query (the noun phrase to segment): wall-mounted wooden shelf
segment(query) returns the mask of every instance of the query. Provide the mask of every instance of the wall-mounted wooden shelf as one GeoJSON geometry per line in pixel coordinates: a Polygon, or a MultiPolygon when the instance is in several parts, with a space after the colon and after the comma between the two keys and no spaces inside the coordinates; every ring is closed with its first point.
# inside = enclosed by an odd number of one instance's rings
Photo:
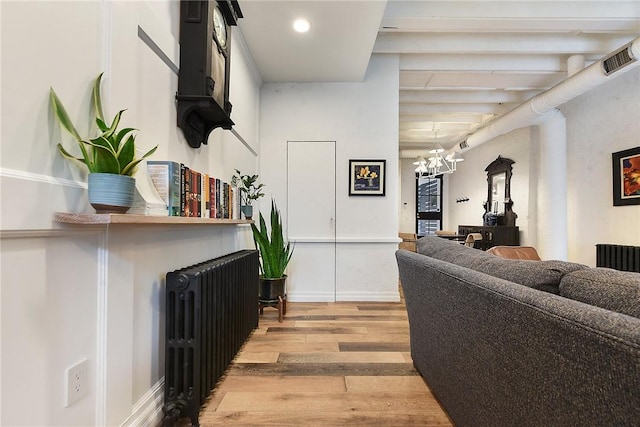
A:
{"type": "Polygon", "coordinates": [[[229,225],[252,224],[253,220],[223,219],[184,217],[162,216],[154,216],[130,214],[84,214],[59,212],[54,214],[54,221],[59,223],[85,225],[114,224],[124,224],[141,225],[154,224],[177,225],[229,225]]]}

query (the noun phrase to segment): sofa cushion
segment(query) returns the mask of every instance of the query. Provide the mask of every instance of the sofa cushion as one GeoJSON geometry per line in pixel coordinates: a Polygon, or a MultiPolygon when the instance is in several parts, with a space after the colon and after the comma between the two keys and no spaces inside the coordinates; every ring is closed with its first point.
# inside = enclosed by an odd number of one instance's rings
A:
{"type": "Polygon", "coordinates": [[[587,266],[580,264],[554,260],[537,261],[527,260],[516,260],[497,257],[477,249],[472,248],[438,237],[426,236],[418,240],[417,247],[418,253],[465,267],[536,289],[558,294],[560,281],[565,274],[587,268],[587,266]]]}
{"type": "Polygon", "coordinates": [[[573,272],[563,277],[559,286],[561,296],[613,311],[640,318],[640,273],[619,271],[607,268],[597,267],[573,272]]]}

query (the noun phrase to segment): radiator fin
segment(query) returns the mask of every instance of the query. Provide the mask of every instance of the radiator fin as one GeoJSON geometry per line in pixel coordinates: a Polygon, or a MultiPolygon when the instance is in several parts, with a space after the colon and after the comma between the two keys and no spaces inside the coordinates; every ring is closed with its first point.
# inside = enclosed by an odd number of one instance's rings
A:
{"type": "Polygon", "coordinates": [[[611,244],[596,244],[596,266],[610,268],[623,271],[640,272],[640,247],[611,244]]]}
{"type": "Polygon", "coordinates": [[[258,289],[259,271],[257,250],[247,250],[238,252],[168,273],[166,277],[165,362],[165,425],[174,425],[180,418],[190,417],[192,425],[197,425],[200,408],[243,344],[258,324],[258,289]]]}

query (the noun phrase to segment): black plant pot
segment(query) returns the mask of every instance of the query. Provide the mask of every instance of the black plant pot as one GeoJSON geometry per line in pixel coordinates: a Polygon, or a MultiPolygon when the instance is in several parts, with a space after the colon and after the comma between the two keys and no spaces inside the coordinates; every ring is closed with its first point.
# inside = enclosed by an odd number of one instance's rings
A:
{"type": "Polygon", "coordinates": [[[260,278],[259,291],[258,295],[260,300],[265,301],[277,301],[279,296],[284,298],[286,294],[285,289],[285,282],[287,277],[285,274],[282,278],[270,279],[260,278]]]}

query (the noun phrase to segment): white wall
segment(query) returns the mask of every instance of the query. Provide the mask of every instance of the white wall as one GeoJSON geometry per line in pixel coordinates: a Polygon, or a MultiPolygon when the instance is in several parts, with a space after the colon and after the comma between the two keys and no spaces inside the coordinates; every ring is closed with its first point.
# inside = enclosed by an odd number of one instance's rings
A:
{"type": "MultiPolygon", "coordinates": [[[[285,223],[287,214],[284,201],[287,196],[287,141],[336,141],[336,269],[337,299],[375,299],[398,300],[396,262],[393,254],[397,246],[398,220],[398,151],[397,147],[398,129],[398,57],[394,55],[372,55],[364,83],[266,84],[262,87],[261,104],[260,136],[261,142],[260,171],[268,192],[267,197],[274,197],[279,204],[285,223]],[[387,177],[385,197],[348,197],[348,159],[386,159],[387,177]],[[370,245],[379,245],[378,249],[369,251],[370,245]]],[[[307,300],[313,299],[334,300],[334,293],[328,291],[312,295],[313,289],[303,288],[304,284],[288,283],[290,299],[307,300]]],[[[308,258],[303,255],[297,258],[294,252],[291,268],[295,270],[297,261],[308,258]]],[[[295,250],[304,250],[301,244],[295,250]]]]}
{"type": "Polygon", "coordinates": [[[484,169],[500,155],[516,162],[512,165],[511,194],[513,202],[513,210],[518,216],[516,223],[520,230],[520,243],[524,245],[535,245],[535,236],[531,235],[529,231],[535,219],[534,213],[530,211],[530,198],[535,191],[536,174],[535,166],[531,164],[532,150],[535,152],[537,145],[532,134],[535,128],[524,128],[512,132],[468,151],[463,154],[465,160],[457,164],[457,171],[451,175],[445,176],[445,185],[450,193],[445,206],[445,213],[447,228],[457,230],[458,225],[482,225],[482,217],[484,213],[483,203],[487,200],[487,174],[484,169]],[[457,198],[468,197],[469,201],[461,203],[455,203],[457,198]]]}
{"type": "Polygon", "coordinates": [[[560,108],[566,117],[568,146],[567,151],[568,166],[567,188],[568,192],[569,260],[595,266],[595,244],[602,243],[640,245],[640,205],[613,206],[612,183],[612,153],[640,146],[640,68],[635,68],[600,87],[571,101],[560,108]]]}
{"type": "Polygon", "coordinates": [[[171,68],[179,63],[179,1],[130,2],[1,2],[2,82],[2,116],[0,169],[1,211],[1,360],[2,377],[0,424],[9,426],[128,425],[153,425],[161,415],[164,367],[164,277],[167,271],[247,247],[251,240],[248,227],[224,226],[62,226],[52,222],[53,212],[93,212],[86,197],[86,172],[63,159],[54,147],[58,140],[73,151],[77,146],[55,121],[49,107],[49,86],[53,86],[82,134],[89,131],[92,80],[105,70],[102,89],[106,113],[112,116],[118,109],[127,108],[122,124],[139,128],[137,143],[142,151],[160,145],[152,159],[171,159],[229,181],[235,167],[251,173],[257,169],[259,98],[260,78],[233,28],[231,96],[234,132],[215,130],[206,145],[196,150],[189,147],[176,123],[175,97],[178,76],[171,68]],[[63,403],[65,370],[86,357],[89,362],[89,395],[67,408],[63,403]],[[167,64],[137,35],[141,28],[171,61],[167,64]]]}

